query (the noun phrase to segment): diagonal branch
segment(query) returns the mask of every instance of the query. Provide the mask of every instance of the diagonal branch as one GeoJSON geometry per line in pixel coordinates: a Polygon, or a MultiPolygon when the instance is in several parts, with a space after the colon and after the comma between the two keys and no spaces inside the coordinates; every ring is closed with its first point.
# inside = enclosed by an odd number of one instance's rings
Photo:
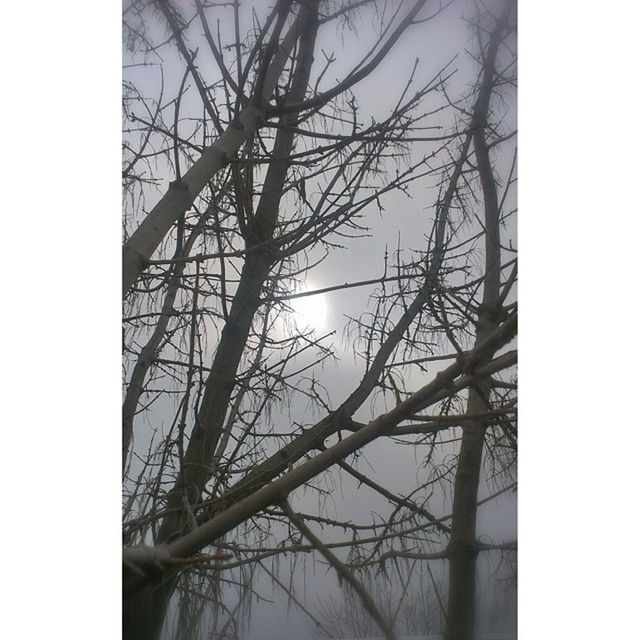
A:
{"type": "MultiPolygon", "coordinates": [[[[173,225],[192,205],[197,197],[217,172],[227,165],[229,161],[267,119],[259,100],[247,105],[238,116],[216,140],[208,147],[180,180],[172,183],[166,192],[124,244],[123,253],[122,293],[125,298],[135,282],[147,268],[151,257],[173,225]]],[[[282,74],[287,60],[297,39],[302,25],[300,20],[296,20],[280,44],[264,74],[262,92],[273,91],[277,79],[282,74]]]]}
{"type": "Polygon", "coordinates": [[[339,95],[370,75],[391,50],[405,30],[410,26],[419,12],[425,4],[427,0],[417,0],[413,7],[373,58],[365,65],[329,90],[309,100],[297,103],[293,103],[267,109],[267,116],[297,113],[324,105],[332,99],[339,95]]]}
{"type": "MultiPolygon", "coordinates": [[[[500,357],[488,363],[494,353],[506,344],[515,336],[517,328],[517,317],[514,313],[484,341],[465,353],[454,363],[436,375],[433,380],[387,413],[380,416],[348,437],[342,440],[241,500],[213,518],[169,544],[155,547],[170,557],[191,557],[209,544],[270,505],[280,503],[289,493],[328,469],[342,459],[360,449],[380,436],[387,433],[408,416],[430,405],[441,393],[457,387],[464,381],[468,385],[475,380],[473,372],[479,369],[486,371],[496,369],[491,363],[499,361],[501,367],[510,366],[514,363],[500,357]]],[[[143,576],[125,586],[128,590],[135,590],[146,582],[147,578],[143,576]]],[[[135,548],[124,548],[124,562],[139,555],[135,548]]]]}

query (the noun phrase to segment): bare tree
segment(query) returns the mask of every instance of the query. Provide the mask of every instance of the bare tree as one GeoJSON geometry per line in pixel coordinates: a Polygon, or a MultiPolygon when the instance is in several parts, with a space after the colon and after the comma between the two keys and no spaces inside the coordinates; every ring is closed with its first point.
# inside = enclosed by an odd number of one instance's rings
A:
{"type": "Polygon", "coordinates": [[[374,2],[277,1],[272,9],[248,9],[239,2],[209,4],[196,0],[191,12],[163,0],[136,1],[125,10],[125,36],[132,62],[124,93],[124,168],[125,235],[123,277],[125,299],[123,437],[124,503],[124,637],[156,638],[174,601],[178,637],[237,637],[265,558],[319,552],[354,589],[387,638],[397,633],[355,573],[387,562],[450,562],[447,637],[472,638],[475,595],[475,557],[478,552],[512,551],[515,545],[477,541],[475,522],[485,443],[497,495],[512,488],[515,444],[515,352],[505,349],[516,333],[515,261],[500,237],[500,226],[511,225],[515,163],[498,162],[495,155],[511,149],[514,133],[503,120],[513,83],[514,57],[508,38],[514,29],[510,4],[497,18],[486,7],[474,10],[477,82],[453,99],[449,86],[457,68],[450,61],[425,77],[417,61],[406,69],[406,82],[384,117],[365,122],[358,90],[364,88],[401,38],[417,30],[428,31],[449,6],[431,7],[423,0],[390,7],[374,2]],[[418,194],[435,217],[418,250],[383,257],[384,274],[312,291],[298,290],[305,277],[342,247],[367,234],[370,211],[385,215],[385,201],[418,194]],[[330,292],[374,286],[372,311],[351,319],[347,337],[362,365],[361,379],[344,399],[333,398],[317,379],[321,366],[335,357],[334,337],[298,325],[290,310],[295,301],[330,292]],[[326,483],[343,476],[359,483],[392,505],[385,522],[355,528],[348,520],[303,512],[290,504],[304,487],[326,496],[326,483]],[[374,442],[418,450],[428,475],[411,496],[386,488],[385,481],[357,469],[363,447],[374,442]],[[330,28],[353,34],[358,17],[372,25],[378,39],[335,81],[328,80],[337,59],[320,44],[330,28]],[[322,527],[352,529],[353,540],[327,544],[306,523],[315,519],[322,527]],[[430,502],[446,498],[446,485],[455,477],[451,515],[437,515],[430,502]],[[150,100],[141,69],[162,79],[158,95],[150,100]],[[163,179],[171,185],[146,212],[163,179]],[[374,412],[370,422],[355,417],[367,408],[374,412]],[[305,406],[304,423],[290,414],[305,406]],[[460,453],[449,459],[459,438],[460,453]],[[332,549],[349,552],[340,559],[332,549]]]}
{"type": "MultiPolygon", "coordinates": [[[[476,557],[478,550],[476,539],[476,512],[485,434],[492,421],[482,415],[494,409],[495,400],[492,396],[492,381],[488,379],[478,379],[469,390],[466,413],[471,418],[463,423],[461,444],[455,477],[452,525],[448,549],[449,571],[449,591],[446,636],[448,640],[473,638],[475,610],[476,557]]],[[[495,173],[492,166],[488,142],[489,110],[495,79],[498,52],[514,6],[508,2],[502,14],[493,28],[487,45],[484,49],[482,78],[472,116],[473,140],[477,169],[481,184],[484,220],[485,261],[482,298],[477,308],[475,344],[480,344],[495,331],[504,312],[503,303],[510,289],[501,290],[501,276],[502,254],[500,232],[501,210],[495,173]]]]}

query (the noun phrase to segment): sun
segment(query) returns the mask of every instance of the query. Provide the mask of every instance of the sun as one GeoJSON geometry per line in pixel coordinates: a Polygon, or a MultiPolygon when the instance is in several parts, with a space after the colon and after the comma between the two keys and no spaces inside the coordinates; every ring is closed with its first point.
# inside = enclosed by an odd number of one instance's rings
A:
{"type": "MultiPolygon", "coordinates": [[[[325,294],[316,294],[314,295],[307,295],[290,300],[290,305],[292,309],[297,323],[301,329],[310,329],[321,330],[325,328],[327,321],[328,308],[325,294]]],[[[308,284],[302,286],[296,293],[306,293],[315,290],[316,288],[308,284]]]]}

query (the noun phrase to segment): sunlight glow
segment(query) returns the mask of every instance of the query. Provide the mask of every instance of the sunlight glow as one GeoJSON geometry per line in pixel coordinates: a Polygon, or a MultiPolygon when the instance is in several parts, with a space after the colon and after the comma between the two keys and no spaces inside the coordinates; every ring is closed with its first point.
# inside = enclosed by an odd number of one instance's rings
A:
{"type": "MultiPolygon", "coordinates": [[[[327,309],[326,296],[323,294],[317,294],[294,299],[289,302],[295,315],[295,319],[300,329],[309,328],[317,330],[322,330],[326,325],[328,307],[327,309]]],[[[314,290],[318,287],[307,285],[301,288],[298,292],[301,293],[314,290]]]]}

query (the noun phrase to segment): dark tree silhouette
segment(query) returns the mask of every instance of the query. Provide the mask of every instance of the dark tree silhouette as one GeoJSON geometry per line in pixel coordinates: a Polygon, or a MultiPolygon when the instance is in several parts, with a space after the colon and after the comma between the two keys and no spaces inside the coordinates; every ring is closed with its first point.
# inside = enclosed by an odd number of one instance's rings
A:
{"type": "Polygon", "coordinates": [[[239,624],[266,558],[313,552],[328,561],[359,598],[385,637],[395,638],[394,621],[376,603],[360,574],[391,561],[407,569],[411,563],[449,562],[449,594],[439,594],[449,640],[473,638],[477,553],[513,554],[515,541],[480,542],[475,528],[480,486],[492,487],[495,497],[515,487],[516,414],[515,351],[509,345],[517,330],[515,249],[504,241],[514,229],[515,135],[509,115],[515,81],[513,2],[467,8],[475,67],[469,84],[451,95],[458,61],[451,61],[426,77],[417,61],[403,71],[407,81],[384,118],[367,117],[367,100],[386,59],[411,33],[429,33],[452,7],[419,1],[387,5],[373,1],[281,0],[250,9],[243,2],[186,4],[137,0],[125,9],[124,34],[131,64],[125,74],[123,191],[125,212],[123,265],[124,331],[123,471],[124,481],[124,638],[158,638],[171,609],[177,638],[240,637],[239,624]],[[385,273],[312,291],[300,288],[308,274],[369,233],[368,212],[388,216],[384,205],[402,196],[418,198],[434,219],[407,251],[381,257],[385,273]],[[360,381],[340,397],[319,384],[317,372],[336,355],[334,337],[299,325],[290,306],[316,295],[371,288],[371,311],[351,319],[345,336],[361,364],[360,381]],[[303,487],[321,493],[332,477],[350,478],[391,504],[385,521],[356,526],[347,519],[302,512],[294,502],[303,487]],[[387,477],[357,468],[363,448],[376,441],[397,449],[412,445],[427,475],[409,496],[387,487],[387,477]],[[359,19],[377,31],[379,38],[335,73],[336,59],[326,48],[326,34],[337,28],[352,38],[359,19]],[[353,532],[349,542],[325,543],[315,526],[353,532]],[[144,74],[159,73],[163,83],[154,97],[144,74]],[[307,409],[303,424],[288,415],[304,402],[307,409]],[[363,410],[372,410],[374,418],[363,422],[363,410]]]}

